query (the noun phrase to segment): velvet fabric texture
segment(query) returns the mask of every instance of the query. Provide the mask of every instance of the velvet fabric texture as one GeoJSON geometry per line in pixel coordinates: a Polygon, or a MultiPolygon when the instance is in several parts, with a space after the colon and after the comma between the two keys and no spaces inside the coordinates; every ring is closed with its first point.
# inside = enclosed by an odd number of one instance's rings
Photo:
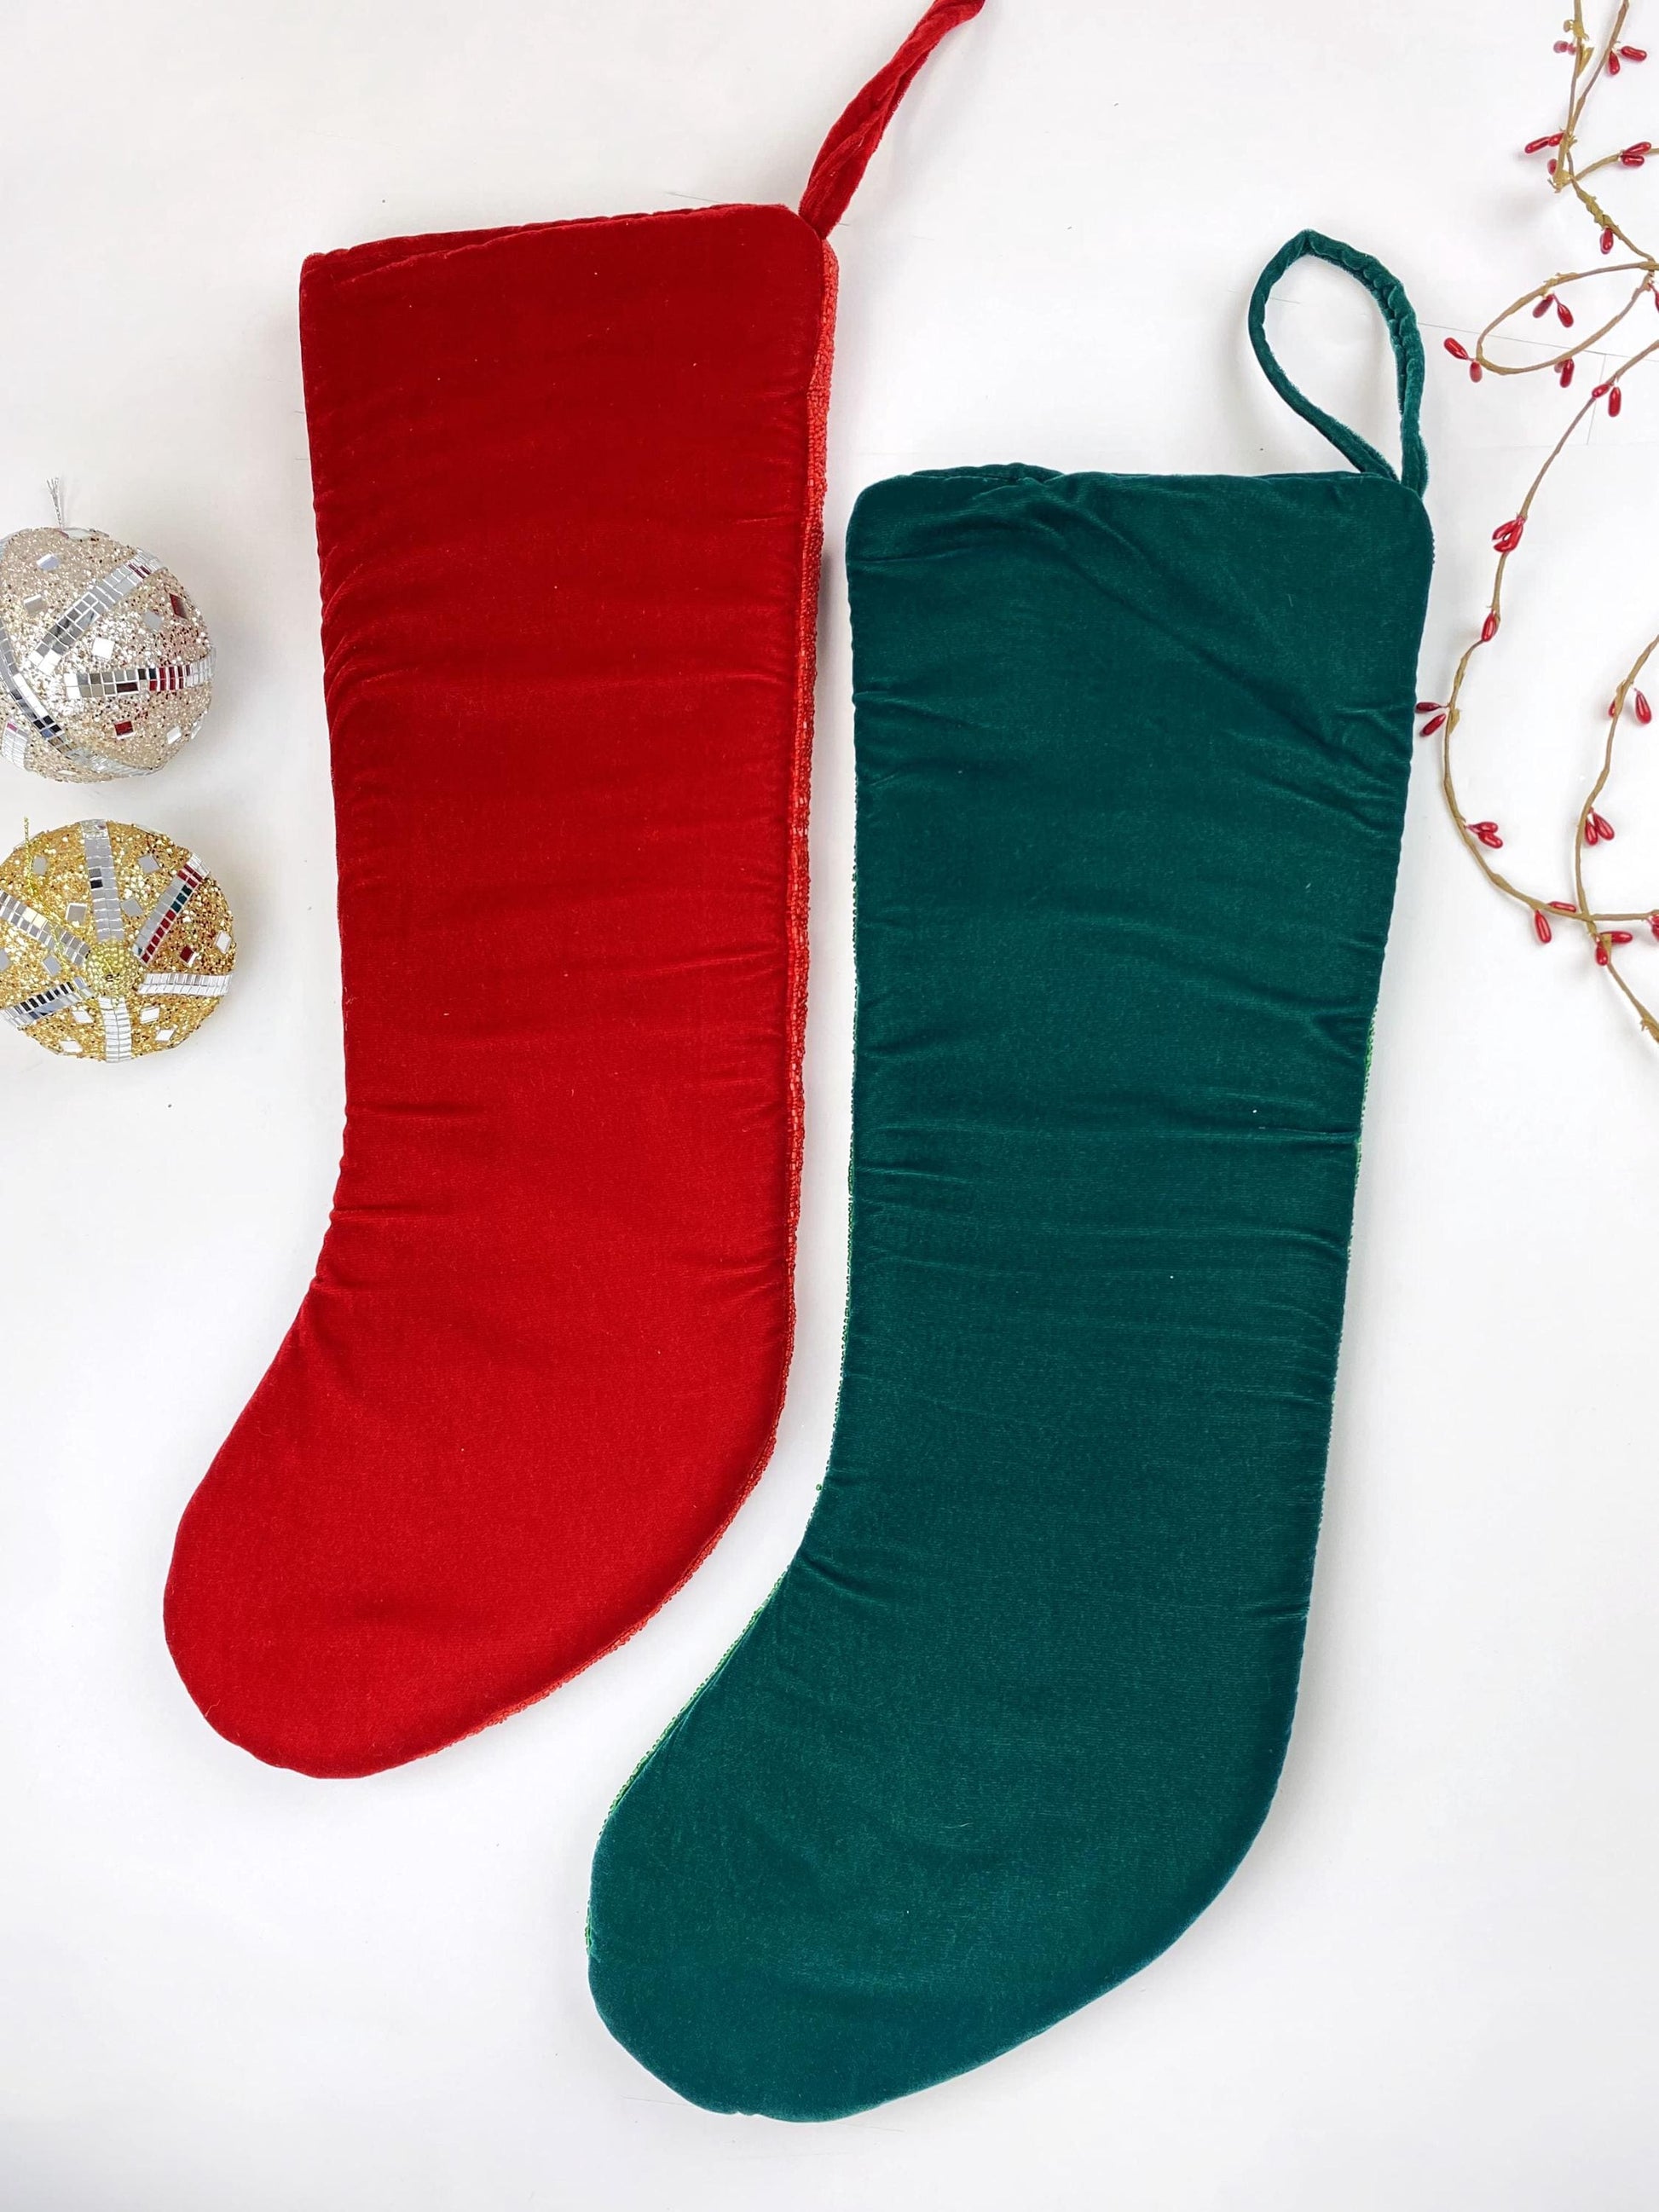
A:
{"type": "Polygon", "coordinates": [[[1263,277],[1310,251],[1356,270],[1385,305],[1401,362],[1407,481],[1316,409],[1363,472],[1193,478],[1065,475],[1021,465],[945,471],[880,483],[860,499],[848,539],[857,696],[857,1010],[850,1296],[840,1411],[828,1475],[798,1557],[745,1635],[626,1788],[598,1845],[590,1907],[590,1982],[608,2026],[663,2081],[703,2106],[806,2120],[848,2114],[977,2065],[1094,1997],[1167,1947],[1225,1882],[1267,1810],[1291,1728],[1328,1449],[1370,1030],[1390,911],[1407,788],[1413,680],[1431,559],[1415,422],[1422,354],[1400,289],[1364,257],[1304,234],[1263,277]]]}
{"type": "Polygon", "coordinates": [[[942,0],[829,136],[805,208],[737,207],[382,241],[307,263],[300,312],[323,589],[323,637],[337,825],[348,1109],[342,1176],[315,1279],[287,1341],[183,1516],[167,1592],[167,1635],[185,1685],[215,1728],[265,1759],[317,1775],[357,1775],[428,1753],[538,1697],[626,1637],[686,1577],[719,1535],[771,1450],[790,1346],[805,963],[805,828],[824,433],[836,282],[826,234],[925,53],[982,0],[942,0]]]}

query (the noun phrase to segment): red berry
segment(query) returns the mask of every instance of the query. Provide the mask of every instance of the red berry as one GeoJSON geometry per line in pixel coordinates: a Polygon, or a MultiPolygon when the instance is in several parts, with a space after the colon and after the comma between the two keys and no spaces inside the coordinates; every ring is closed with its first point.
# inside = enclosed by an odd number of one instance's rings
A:
{"type": "Polygon", "coordinates": [[[1576,915],[1577,908],[1569,902],[1549,902],[1553,911],[1569,915],[1576,915]]]}
{"type": "Polygon", "coordinates": [[[1607,411],[1610,417],[1615,417],[1621,412],[1623,402],[1622,389],[1615,385],[1608,393],[1607,411]]]}
{"type": "Polygon", "coordinates": [[[1423,726],[1419,732],[1420,737],[1426,738],[1436,734],[1444,725],[1447,718],[1444,712],[1435,714],[1423,726]]]}
{"type": "Polygon", "coordinates": [[[1540,911],[1534,910],[1534,927],[1539,942],[1543,945],[1548,945],[1553,939],[1553,929],[1546,915],[1540,911]]]}
{"type": "Polygon", "coordinates": [[[1525,526],[1525,517],[1516,517],[1498,526],[1492,533],[1492,543],[1495,550],[1506,555],[1514,551],[1521,543],[1525,526]]]}
{"type": "Polygon", "coordinates": [[[1481,363],[1478,361],[1471,361],[1468,368],[1471,382],[1478,383],[1482,380],[1483,371],[1481,363]]]}
{"type": "Polygon", "coordinates": [[[1590,396],[1592,401],[1601,398],[1611,389],[1609,382],[1603,382],[1593,387],[1590,396]]]}
{"type": "Polygon", "coordinates": [[[1617,76],[1620,71],[1620,59],[1617,52],[1610,51],[1607,58],[1607,70],[1609,76],[1617,76]]]}
{"type": "Polygon", "coordinates": [[[1523,151],[1526,155],[1530,155],[1539,151],[1559,146],[1562,142],[1563,133],[1557,132],[1538,137],[1524,145],[1523,151]]]}
{"type": "Polygon", "coordinates": [[[1555,42],[1552,50],[1558,53],[1571,53],[1576,52],[1576,43],[1569,40],[1561,40],[1555,42]]]}
{"type": "Polygon", "coordinates": [[[1605,941],[1598,938],[1595,957],[1597,963],[1605,967],[1610,964],[1610,954],[1605,941]]]}
{"type": "Polygon", "coordinates": [[[1587,821],[1587,835],[1589,842],[1613,842],[1615,834],[1613,827],[1599,812],[1592,811],[1587,821]]]}
{"type": "Polygon", "coordinates": [[[1573,326],[1574,318],[1571,310],[1564,302],[1558,299],[1555,303],[1557,316],[1561,326],[1570,328],[1573,326]]]}
{"type": "Polygon", "coordinates": [[[1491,642],[1497,634],[1499,625],[1499,618],[1496,611],[1491,611],[1486,615],[1480,634],[1480,643],[1491,642]]]}
{"type": "Polygon", "coordinates": [[[1553,294],[1547,292],[1538,300],[1532,311],[1534,319],[1537,319],[1545,314],[1553,300],[1553,294]]]}
{"type": "Polygon", "coordinates": [[[1564,390],[1569,387],[1573,380],[1576,364],[1571,357],[1559,362],[1556,365],[1560,387],[1564,390]]]}
{"type": "Polygon", "coordinates": [[[1646,60],[1647,55],[1646,50],[1629,45],[1623,45],[1617,51],[1626,63],[1638,64],[1646,60]]]}
{"type": "Polygon", "coordinates": [[[1449,337],[1443,341],[1445,349],[1455,359],[1465,362],[1468,361],[1471,357],[1466,347],[1455,337],[1449,337]]]}
{"type": "Polygon", "coordinates": [[[1632,933],[1626,930],[1615,930],[1609,933],[1610,942],[1614,945],[1627,945],[1632,942],[1632,933]]]}
{"type": "Polygon", "coordinates": [[[1653,718],[1653,710],[1644,693],[1638,689],[1632,695],[1637,721],[1644,725],[1650,723],[1653,718]]]}
{"type": "Polygon", "coordinates": [[[1615,234],[1611,227],[1602,228],[1600,239],[1600,250],[1604,255],[1610,254],[1615,243],[1615,234]]]}
{"type": "Polygon", "coordinates": [[[1417,701],[1415,704],[1413,712],[1419,715],[1431,714],[1440,710],[1441,702],[1428,701],[1417,701]]]}

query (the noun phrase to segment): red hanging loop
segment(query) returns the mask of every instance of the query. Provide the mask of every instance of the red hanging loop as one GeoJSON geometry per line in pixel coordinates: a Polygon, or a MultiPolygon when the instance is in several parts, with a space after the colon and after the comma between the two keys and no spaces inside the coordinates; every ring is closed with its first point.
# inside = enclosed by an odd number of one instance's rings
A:
{"type": "Polygon", "coordinates": [[[842,216],[881,138],[915,76],[941,40],[957,26],[980,13],[985,0],[935,0],[892,58],[854,97],[831,128],[817,158],[799,206],[800,216],[821,237],[827,237],[842,216]]]}

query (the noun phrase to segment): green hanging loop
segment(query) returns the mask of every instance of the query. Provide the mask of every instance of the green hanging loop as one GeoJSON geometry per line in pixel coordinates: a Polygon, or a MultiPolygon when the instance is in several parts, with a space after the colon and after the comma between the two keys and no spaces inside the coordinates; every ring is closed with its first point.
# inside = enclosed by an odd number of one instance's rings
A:
{"type": "Polygon", "coordinates": [[[1287,404],[1320,432],[1360,471],[1395,478],[1396,472],[1383,455],[1355,432],[1319,408],[1289,380],[1274,356],[1265,334],[1265,310],[1269,294],[1285,270],[1302,258],[1316,257],[1347,271],[1370,291],[1385,319],[1395,357],[1401,422],[1401,467],[1398,479],[1419,496],[1425,489],[1429,470],[1418,422],[1425,374],[1423,347],[1414,313],[1400,281],[1373,257],[1310,229],[1290,240],[1271,259],[1259,277],[1249,307],[1249,329],[1251,343],[1266,376],[1287,404]]]}

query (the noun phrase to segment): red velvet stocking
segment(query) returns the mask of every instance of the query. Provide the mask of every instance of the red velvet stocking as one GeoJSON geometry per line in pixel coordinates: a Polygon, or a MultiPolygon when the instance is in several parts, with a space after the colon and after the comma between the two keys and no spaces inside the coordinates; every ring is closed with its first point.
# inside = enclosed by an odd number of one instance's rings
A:
{"type": "Polygon", "coordinates": [[[823,447],[836,270],[826,241],[903,90],[933,46],[983,0],[940,0],[830,133],[803,201],[383,241],[307,262],[300,299],[337,829],[348,1108],[341,1180],[314,1283],[275,1362],[183,1516],[167,1593],[167,1632],[180,1674],[214,1727],[265,1759],[319,1775],[363,1774],[428,1753],[534,1700],[627,1637],[686,1578],[719,1536],[771,1451],[790,1347],[805,966],[805,823],[823,447]]]}

